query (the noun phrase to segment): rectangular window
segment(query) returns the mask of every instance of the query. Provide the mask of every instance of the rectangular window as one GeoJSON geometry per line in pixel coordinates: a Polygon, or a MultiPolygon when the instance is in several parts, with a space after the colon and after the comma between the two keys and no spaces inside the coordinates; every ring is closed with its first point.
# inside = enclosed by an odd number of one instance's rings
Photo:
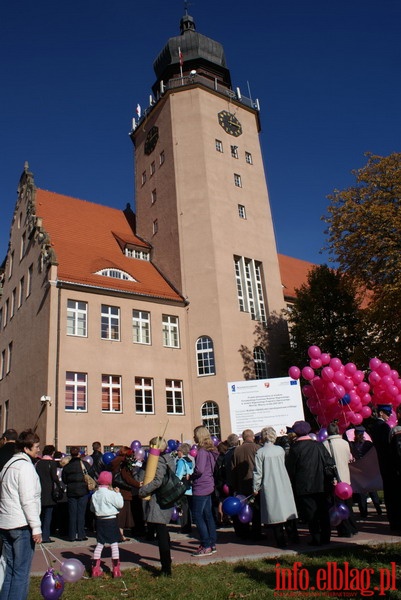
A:
{"type": "Polygon", "coordinates": [[[67,335],[85,337],[87,336],[87,303],[82,301],[68,300],[67,303],[67,335]]]}
{"type": "Polygon", "coordinates": [[[67,370],[66,374],[65,397],[65,411],[87,411],[87,374],[78,372],[68,372],[67,370]]]}
{"type": "Polygon", "coordinates": [[[158,221],[156,218],[153,222],[153,235],[155,235],[158,231],[158,221]]]}
{"type": "Polygon", "coordinates": [[[151,193],[151,201],[152,205],[156,202],[157,198],[157,193],[156,189],[153,189],[151,193]]]}
{"type": "Polygon", "coordinates": [[[11,341],[8,345],[8,349],[7,362],[6,371],[7,375],[11,371],[12,359],[13,343],[11,341]]]}
{"type": "Polygon", "coordinates": [[[242,183],[241,176],[238,174],[234,174],[234,180],[235,186],[240,187],[242,187],[242,183]]]}
{"type": "Polygon", "coordinates": [[[247,152],[245,152],[245,159],[247,164],[251,164],[251,165],[253,164],[252,155],[251,153],[247,152]]]}
{"type": "Polygon", "coordinates": [[[9,258],[8,273],[8,278],[11,278],[13,270],[14,256],[14,252],[13,250],[10,254],[9,258]]]}
{"type": "Polygon", "coordinates": [[[163,333],[163,343],[164,347],[168,347],[179,348],[179,322],[178,317],[173,316],[169,315],[162,315],[163,333]]]}
{"type": "Polygon", "coordinates": [[[18,304],[18,308],[20,308],[23,302],[24,296],[25,280],[23,276],[20,280],[19,287],[18,304]]]}
{"type": "Polygon", "coordinates": [[[7,324],[8,320],[9,310],[9,300],[7,299],[4,306],[4,313],[3,328],[5,328],[7,324]]]}
{"type": "Polygon", "coordinates": [[[32,289],[32,285],[33,269],[33,264],[32,264],[29,266],[27,279],[27,284],[26,297],[29,297],[31,293],[32,289]]]}
{"type": "Polygon", "coordinates": [[[138,310],[133,310],[133,342],[141,344],[150,344],[151,342],[150,315],[150,312],[138,310]]]}
{"type": "Polygon", "coordinates": [[[232,145],[231,146],[231,156],[236,159],[238,159],[238,146],[232,145]]]}
{"type": "Polygon", "coordinates": [[[147,414],[154,414],[153,378],[135,377],[135,409],[136,413],[147,414]]]}
{"type": "Polygon", "coordinates": [[[183,397],[183,382],[179,380],[172,380],[166,379],[166,405],[168,414],[184,414],[183,397]]]}
{"type": "Polygon", "coordinates": [[[142,178],[141,180],[143,186],[146,183],[147,177],[146,171],[145,170],[142,174],[142,178]]]}
{"type": "Polygon", "coordinates": [[[152,161],[151,165],[150,166],[150,175],[153,176],[155,174],[156,170],[155,161],[152,161]]]}
{"type": "Polygon", "coordinates": [[[102,339],[118,341],[120,340],[120,311],[119,307],[110,306],[101,304],[101,337],[102,339]]]}
{"type": "Polygon", "coordinates": [[[11,299],[10,315],[10,319],[13,318],[14,314],[15,314],[16,296],[16,288],[14,288],[12,292],[11,299]]]}
{"type": "Polygon", "coordinates": [[[159,159],[159,163],[160,165],[164,164],[165,160],[165,154],[164,150],[160,152],[159,159]]]}
{"type": "Polygon", "coordinates": [[[132,258],[149,261],[150,259],[150,255],[149,251],[145,250],[139,250],[127,248],[125,248],[124,252],[125,256],[132,258]]]}
{"type": "Polygon", "coordinates": [[[0,379],[3,379],[5,375],[6,356],[6,352],[4,349],[1,353],[0,375],[0,379]]]}
{"type": "Polygon", "coordinates": [[[249,312],[253,319],[264,322],[266,321],[266,314],[262,280],[262,263],[248,258],[234,256],[234,260],[237,289],[237,293],[240,311],[249,312]]]}
{"type": "Polygon", "coordinates": [[[121,412],[121,376],[113,375],[102,375],[102,412],[121,412]]]}
{"type": "Polygon", "coordinates": [[[21,239],[20,252],[20,260],[24,257],[26,250],[26,235],[25,231],[22,235],[21,239]]]}
{"type": "Polygon", "coordinates": [[[238,213],[240,218],[242,219],[246,219],[246,213],[245,206],[240,204],[238,204],[238,213]]]}
{"type": "Polygon", "coordinates": [[[222,154],[223,150],[223,145],[221,140],[215,139],[215,145],[216,151],[221,152],[222,154]]]}

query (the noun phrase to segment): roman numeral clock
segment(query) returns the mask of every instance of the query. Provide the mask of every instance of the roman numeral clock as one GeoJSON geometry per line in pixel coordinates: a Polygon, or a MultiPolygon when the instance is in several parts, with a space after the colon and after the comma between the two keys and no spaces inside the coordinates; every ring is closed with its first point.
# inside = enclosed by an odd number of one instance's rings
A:
{"type": "Polygon", "coordinates": [[[242,126],[240,122],[237,117],[233,114],[225,110],[218,113],[218,121],[221,126],[227,133],[236,137],[240,136],[242,133],[242,126]]]}

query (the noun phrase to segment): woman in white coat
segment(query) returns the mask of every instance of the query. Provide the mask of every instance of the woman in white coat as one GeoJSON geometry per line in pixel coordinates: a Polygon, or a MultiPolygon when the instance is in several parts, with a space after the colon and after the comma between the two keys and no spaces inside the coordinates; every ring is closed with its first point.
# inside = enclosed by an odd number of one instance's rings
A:
{"type": "Polygon", "coordinates": [[[261,522],[270,525],[273,531],[278,548],[287,546],[284,525],[287,530],[292,541],[298,541],[298,536],[296,526],[297,512],[291,484],[285,465],[285,452],[283,448],[275,445],[277,436],[273,427],[265,427],[261,433],[261,441],[263,445],[257,452],[255,458],[255,465],[253,477],[253,484],[254,494],[260,496],[261,522]]]}

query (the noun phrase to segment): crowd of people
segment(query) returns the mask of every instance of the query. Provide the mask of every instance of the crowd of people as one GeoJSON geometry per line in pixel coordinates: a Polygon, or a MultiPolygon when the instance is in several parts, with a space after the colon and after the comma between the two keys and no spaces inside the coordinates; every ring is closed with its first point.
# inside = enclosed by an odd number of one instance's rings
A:
{"type": "Polygon", "coordinates": [[[68,456],[58,453],[53,445],[45,445],[41,454],[38,435],[30,429],[19,433],[9,428],[2,436],[0,451],[0,536],[6,564],[5,578],[0,592],[0,600],[25,599],[28,592],[29,572],[36,543],[52,544],[51,535],[58,535],[72,542],[87,540],[89,531],[96,535],[97,543],[93,554],[92,577],[102,575],[101,556],[105,543],[111,546],[113,577],[120,577],[119,542],[128,541],[129,535],[158,541],[162,576],[171,576],[171,564],[169,524],[177,507],[163,506],[157,494],[170,471],[190,483],[178,502],[181,533],[191,535],[195,528],[200,545],[191,555],[197,557],[217,553],[218,527],[231,525],[240,540],[263,540],[270,530],[279,549],[299,542],[297,524],[301,520],[309,529],[311,545],[329,544],[333,526],[341,537],[351,537],[359,532],[352,505],[357,504],[361,518],[366,518],[369,495],[378,514],[383,512],[377,489],[358,485],[353,497],[345,501],[347,515],[338,524],[331,523],[330,510],[336,501],[328,481],[328,472],[334,481],[352,484],[350,464],[364,464],[374,448],[381,477],[384,503],[391,531],[401,535],[401,405],[397,411],[398,424],[391,429],[387,423],[391,407],[380,405],[373,419],[353,430],[354,438],[341,433],[336,422],[329,424],[325,439],[317,439],[308,422],[299,420],[287,429],[287,435],[278,437],[273,427],[266,427],[256,436],[250,428],[242,432],[242,439],[234,433],[218,443],[204,425],[194,428],[194,446],[188,442],[182,443],[172,452],[163,438],[151,438],[149,448],[157,448],[154,469],[150,477],[142,454],[139,459],[132,447],[122,446],[110,461],[105,461],[100,442],[93,442],[91,457],[82,456],[79,447],[71,446],[68,456]],[[224,499],[237,496],[252,505],[251,519],[243,520],[236,513],[228,517],[224,512],[224,499]]]}

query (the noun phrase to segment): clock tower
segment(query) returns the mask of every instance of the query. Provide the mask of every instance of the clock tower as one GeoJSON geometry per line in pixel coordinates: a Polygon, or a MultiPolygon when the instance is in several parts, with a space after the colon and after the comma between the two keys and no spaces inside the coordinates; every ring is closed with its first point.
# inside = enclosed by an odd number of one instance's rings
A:
{"type": "MultiPolygon", "coordinates": [[[[187,14],[180,21],[180,35],[170,38],[154,62],[156,81],[152,89],[154,100],[144,113],[131,135],[135,150],[135,178],[137,234],[152,244],[152,262],[187,300],[186,323],[180,323],[188,350],[188,378],[186,394],[201,412],[204,402],[216,402],[228,422],[227,382],[244,379],[244,365],[240,349],[245,346],[253,350],[255,346],[255,326],[273,312],[280,313],[284,304],[274,233],[260,144],[259,103],[242,96],[239,89],[233,90],[222,44],[197,32],[193,18],[187,14]],[[200,370],[199,340],[210,339],[213,348],[214,364],[210,372],[200,370]]],[[[266,364],[268,377],[277,376],[273,365],[266,364]]]]}

